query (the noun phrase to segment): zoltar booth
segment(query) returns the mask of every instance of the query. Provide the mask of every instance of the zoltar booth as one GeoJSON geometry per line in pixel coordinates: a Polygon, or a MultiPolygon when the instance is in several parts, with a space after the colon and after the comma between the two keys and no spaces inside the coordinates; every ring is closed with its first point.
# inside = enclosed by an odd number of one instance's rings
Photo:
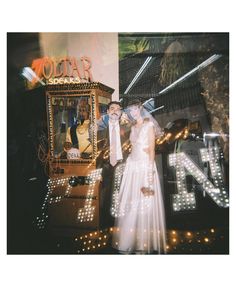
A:
{"type": "Polygon", "coordinates": [[[111,228],[102,226],[101,211],[101,176],[102,168],[97,168],[97,159],[100,153],[98,147],[101,140],[97,139],[97,120],[107,112],[107,105],[111,100],[114,89],[93,80],[90,57],[81,57],[80,62],[74,57],[53,58],[44,57],[33,62],[32,68],[26,67],[23,72],[27,78],[33,73],[34,79],[26,84],[32,89],[36,84],[41,86],[41,96],[45,97],[47,114],[48,142],[48,172],[47,193],[41,209],[41,213],[36,220],[37,229],[44,231],[53,237],[62,237],[70,239],[78,245],[79,253],[88,252],[106,247],[111,228]],[[89,245],[84,244],[83,238],[89,238],[89,245]]]}
{"type": "Polygon", "coordinates": [[[100,225],[100,216],[99,214],[101,169],[96,169],[96,159],[98,155],[97,142],[96,122],[110,101],[113,90],[110,88],[100,83],[89,83],[49,85],[45,88],[48,112],[49,142],[49,148],[50,150],[48,192],[46,203],[48,212],[50,229],[63,230],[71,229],[99,229],[100,225]]]}

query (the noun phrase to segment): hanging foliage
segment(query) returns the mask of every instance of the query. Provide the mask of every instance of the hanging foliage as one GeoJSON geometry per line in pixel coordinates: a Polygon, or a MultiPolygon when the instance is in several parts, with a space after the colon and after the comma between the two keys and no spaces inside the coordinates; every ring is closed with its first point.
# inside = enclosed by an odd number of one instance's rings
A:
{"type": "Polygon", "coordinates": [[[129,37],[127,34],[127,37],[120,37],[119,40],[119,58],[120,60],[132,54],[134,54],[143,53],[143,52],[148,50],[149,48],[149,41],[147,37],[134,37],[136,36],[129,37]]]}
{"type": "Polygon", "coordinates": [[[185,56],[184,54],[185,50],[183,46],[179,41],[176,40],[170,44],[166,50],[160,64],[161,68],[161,74],[160,72],[159,82],[162,86],[166,86],[171,84],[172,83],[184,74],[186,70],[186,63],[185,56]]]}
{"type": "Polygon", "coordinates": [[[203,71],[199,74],[199,79],[204,90],[202,94],[205,100],[207,110],[209,114],[211,122],[211,130],[215,132],[220,134],[222,137],[219,138],[221,144],[223,148],[225,159],[228,160],[229,140],[227,136],[229,133],[229,101],[228,78],[229,66],[226,60],[225,63],[217,63],[208,67],[203,71]]]}

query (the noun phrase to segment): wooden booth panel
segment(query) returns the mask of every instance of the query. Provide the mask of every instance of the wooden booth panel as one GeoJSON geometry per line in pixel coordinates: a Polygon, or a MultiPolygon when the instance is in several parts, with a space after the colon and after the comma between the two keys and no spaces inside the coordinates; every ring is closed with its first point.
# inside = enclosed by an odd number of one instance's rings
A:
{"type": "Polygon", "coordinates": [[[91,201],[91,207],[86,206],[86,200],[77,198],[64,198],[59,202],[50,204],[48,208],[49,220],[49,228],[71,228],[84,229],[82,228],[91,229],[97,229],[99,226],[99,202],[97,198],[91,201]]]}
{"type": "Polygon", "coordinates": [[[100,198],[99,200],[100,182],[100,174],[95,170],[93,177],[95,177],[92,182],[87,182],[87,184],[82,185],[78,184],[75,186],[71,186],[70,183],[71,177],[61,177],[49,179],[48,184],[48,198],[47,202],[48,206],[49,226],[51,228],[78,228],[84,229],[82,228],[93,229],[98,229],[99,225],[99,206],[100,198]]]}

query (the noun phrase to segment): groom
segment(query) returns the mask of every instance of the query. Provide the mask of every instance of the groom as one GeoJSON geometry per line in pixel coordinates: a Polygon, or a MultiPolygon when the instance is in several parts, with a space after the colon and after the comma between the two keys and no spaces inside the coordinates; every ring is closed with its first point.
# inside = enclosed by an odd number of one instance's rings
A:
{"type": "Polygon", "coordinates": [[[97,159],[97,168],[102,168],[102,185],[100,195],[100,221],[102,227],[112,227],[114,223],[114,219],[111,215],[110,208],[111,208],[114,176],[115,169],[117,165],[126,159],[128,155],[128,151],[124,146],[127,141],[128,143],[130,128],[126,122],[122,123],[121,118],[122,113],[121,106],[120,102],[116,101],[111,101],[108,105],[107,114],[99,121],[98,126],[98,151],[99,155],[97,159]]]}

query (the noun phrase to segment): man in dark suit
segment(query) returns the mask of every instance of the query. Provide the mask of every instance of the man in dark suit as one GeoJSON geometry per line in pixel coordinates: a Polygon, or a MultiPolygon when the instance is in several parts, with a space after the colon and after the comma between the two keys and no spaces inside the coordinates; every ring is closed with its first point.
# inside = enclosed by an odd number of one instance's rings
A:
{"type": "Polygon", "coordinates": [[[125,161],[128,155],[128,147],[130,127],[127,121],[121,121],[121,117],[122,113],[121,106],[120,102],[113,101],[108,104],[107,115],[101,118],[98,124],[98,132],[97,136],[98,142],[98,149],[97,168],[102,168],[102,184],[100,196],[100,222],[102,227],[112,227],[114,224],[114,219],[111,215],[111,211],[112,198],[114,175],[116,167],[123,161],[125,161]]]}

